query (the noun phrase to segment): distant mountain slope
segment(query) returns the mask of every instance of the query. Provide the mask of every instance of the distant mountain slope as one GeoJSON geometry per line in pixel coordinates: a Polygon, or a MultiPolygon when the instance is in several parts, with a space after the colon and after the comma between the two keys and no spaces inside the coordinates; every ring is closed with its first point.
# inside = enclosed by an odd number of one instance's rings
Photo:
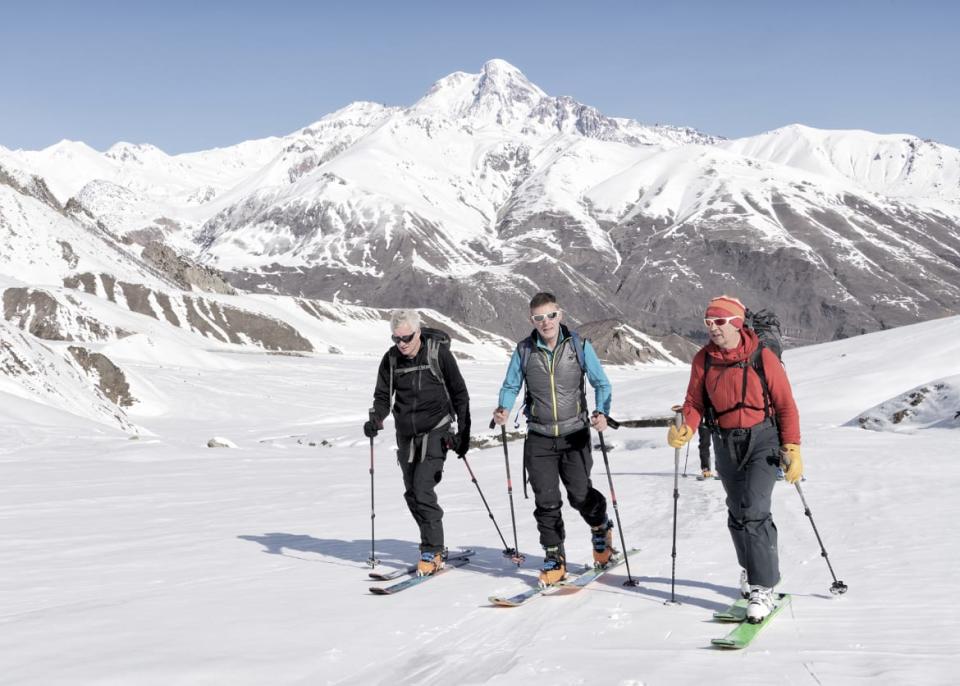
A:
{"type": "MultiPolygon", "coordinates": [[[[960,312],[960,150],[904,135],[880,135],[862,131],[822,131],[797,125],[740,140],[723,140],[687,128],[649,125],[605,115],[566,96],[550,96],[507,62],[492,59],[476,74],[457,72],[438,80],[419,101],[406,108],[356,102],[290,135],[172,157],[152,146],[121,143],[101,154],[80,143],[63,142],[39,152],[0,150],[0,166],[28,193],[119,238],[134,258],[143,258],[147,242],[160,242],[224,274],[233,286],[244,290],[382,307],[428,306],[460,322],[484,323],[512,339],[526,334],[526,301],[538,289],[557,293],[573,324],[606,319],[625,322],[649,333],[703,336],[698,316],[707,297],[724,291],[740,295],[750,306],[776,309],[792,343],[828,340],[960,312]]],[[[1,224],[19,232],[36,221],[0,204],[1,224]]],[[[57,248],[48,241],[29,250],[46,250],[47,271],[57,272],[57,248]]],[[[25,282],[22,254],[5,272],[25,282]]]]}

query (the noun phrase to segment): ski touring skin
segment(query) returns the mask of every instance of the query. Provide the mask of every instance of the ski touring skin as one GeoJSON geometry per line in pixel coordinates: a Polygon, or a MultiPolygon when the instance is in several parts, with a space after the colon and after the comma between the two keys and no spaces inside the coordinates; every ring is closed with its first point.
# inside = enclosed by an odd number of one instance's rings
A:
{"type": "Polygon", "coordinates": [[[465,556],[462,554],[456,558],[448,558],[445,563],[444,567],[438,571],[426,576],[412,576],[395,584],[385,587],[369,587],[370,592],[375,595],[391,595],[423,583],[443,574],[450,569],[464,566],[470,562],[470,556],[472,554],[465,556]]]}
{"type": "Polygon", "coordinates": [[[749,600],[745,598],[740,598],[733,603],[726,609],[717,611],[713,613],[713,619],[720,622],[741,622],[746,620],[746,611],[749,600]]]}
{"type": "Polygon", "coordinates": [[[610,563],[604,567],[590,566],[583,572],[577,575],[569,577],[558,583],[546,587],[534,586],[511,596],[489,596],[489,601],[495,605],[505,607],[516,607],[524,604],[537,597],[562,589],[578,590],[588,585],[625,562],[626,558],[640,551],[637,547],[630,550],[627,556],[621,555],[614,557],[610,563]]]}
{"type": "MultiPolygon", "coordinates": [[[[414,564],[405,568],[401,568],[386,572],[369,572],[369,577],[374,580],[381,581],[386,581],[396,579],[408,575],[416,573],[418,565],[414,564]]],[[[462,552],[448,554],[446,561],[448,562],[457,560],[467,558],[473,555],[474,551],[470,550],[466,550],[462,552]]]]}
{"type": "MultiPolygon", "coordinates": [[[[780,611],[790,603],[791,596],[787,594],[778,594],[773,610],[764,620],[756,624],[752,624],[746,621],[742,621],[723,638],[712,639],[711,644],[719,648],[728,649],[742,649],[748,646],[756,637],[773,619],[780,611]]],[[[744,605],[744,617],[747,610],[744,605]]]]}

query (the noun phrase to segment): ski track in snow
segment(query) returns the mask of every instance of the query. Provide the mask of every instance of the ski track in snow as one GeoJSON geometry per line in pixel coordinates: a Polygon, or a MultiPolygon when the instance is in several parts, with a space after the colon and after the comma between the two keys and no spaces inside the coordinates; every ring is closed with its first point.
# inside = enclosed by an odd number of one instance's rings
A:
{"type": "MultiPolygon", "coordinates": [[[[795,489],[781,482],[773,495],[784,580],[780,588],[794,594],[793,604],[744,652],[710,650],[709,641],[729,630],[709,618],[735,595],[738,571],[728,534],[721,482],[696,482],[697,450],[693,445],[680,487],[675,606],[663,605],[670,598],[674,455],[660,428],[608,432],[609,455],[627,546],[643,548],[630,562],[638,588],[624,588],[625,566],[580,592],[541,596],[522,608],[492,608],[486,597],[535,583],[540,554],[530,500],[524,500],[520,480],[521,443],[509,444],[520,547],[528,559],[520,569],[501,556],[502,545],[463,466],[449,458],[439,491],[449,547],[476,549],[476,561],[393,597],[374,597],[365,562],[370,553],[369,448],[360,431],[372,391],[377,357],[338,356],[336,361],[252,355],[218,369],[177,368],[139,361],[135,374],[148,380],[170,409],[160,416],[131,416],[156,435],[136,441],[92,423],[56,425],[47,416],[0,427],[0,668],[3,684],[418,684],[442,679],[464,684],[751,684],[953,684],[960,622],[945,599],[960,559],[952,529],[960,508],[946,486],[958,478],[956,429],[928,429],[905,435],[842,426],[860,412],[921,383],[960,372],[956,348],[958,318],[787,352],[786,361],[800,405],[808,480],[801,484],[835,570],[851,591],[838,599],[828,593],[832,581],[795,489]],[[875,359],[923,347],[932,352],[879,372],[875,359]],[[207,449],[207,438],[228,437],[238,449],[207,449]]],[[[403,503],[390,421],[375,446],[377,555],[387,567],[416,559],[417,530],[403,503]]],[[[618,418],[663,415],[682,396],[688,372],[614,368],[614,412],[618,418]]],[[[495,446],[467,456],[504,535],[512,545],[502,448],[495,446]]],[[[473,402],[474,434],[483,434],[506,363],[463,363],[473,402]]],[[[590,560],[589,531],[564,505],[570,563],[590,560]]],[[[594,454],[594,484],[608,493],[600,450],[594,454]]]]}

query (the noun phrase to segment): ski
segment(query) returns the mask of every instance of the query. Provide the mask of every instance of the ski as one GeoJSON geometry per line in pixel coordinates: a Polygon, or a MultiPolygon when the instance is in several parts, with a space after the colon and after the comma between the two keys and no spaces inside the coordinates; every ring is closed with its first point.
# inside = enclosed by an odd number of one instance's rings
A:
{"type": "Polygon", "coordinates": [[[463,566],[470,562],[470,556],[463,556],[453,559],[448,559],[444,567],[433,574],[425,576],[413,576],[397,583],[386,587],[369,587],[370,592],[376,595],[391,595],[423,583],[443,574],[450,569],[463,566]]]}
{"type": "Polygon", "coordinates": [[[722,622],[743,622],[746,618],[746,610],[749,600],[741,597],[724,610],[720,610],[713,613],[713,619],[722,622]]]}
{"type": "Polygon", "coordinates": [[[742,649],[748,646],[753,640],[771,621],[780,611],[790,603],[791,597],[787,594],[779,594],[772,612],[761,622],[754,625],[744,620],[740,623],[723,638],[711,639],[712,645],[727,649],[742,649]]]}
{"type": "MultiPolygon", "coordinates": [[[[418,566],[414,564],[405,568],[396,569],[388,572],[369,572],[369,578],[379,581],[386,581],[402,577],[403,576],[416,573],[418,566]]],[[[449,554],[447,558],[448,562],[469,557],[475,553],[471,549],[466,551],[449,554]]]]}
{"type": "MultiPolygon", "coordinates": [[[[512,596],[491,596],[487,599],[494,605],[505,607],[516,607],[522,605],[535,598],[560,589],[569,589],[578,590],[598,579],[608,572],[617,567],[625,561],[626,556],[615,557],[606,567],[589,567],[579,574],[568,578],[556,584],[546,587],[534,586],[512,596]]],[[[629,551],[628,555],[632,555],[640,550],[635,548],[629,551]]]]}

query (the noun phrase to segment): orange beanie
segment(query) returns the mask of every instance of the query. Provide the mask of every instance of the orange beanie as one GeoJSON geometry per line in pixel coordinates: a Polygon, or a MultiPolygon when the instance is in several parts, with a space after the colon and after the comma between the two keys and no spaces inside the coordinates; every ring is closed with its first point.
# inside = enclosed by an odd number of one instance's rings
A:
{"type": "Polygon", "coordinates": [[[746,313],[746,308],[740,300],[734,297],[726,295],[721,295],[711,300],[708,304],[706,311],[706,317],[730,317],[735,316],[741,318],[732,322],[736,328],[740,328],[743,324],[746,313]]]}

